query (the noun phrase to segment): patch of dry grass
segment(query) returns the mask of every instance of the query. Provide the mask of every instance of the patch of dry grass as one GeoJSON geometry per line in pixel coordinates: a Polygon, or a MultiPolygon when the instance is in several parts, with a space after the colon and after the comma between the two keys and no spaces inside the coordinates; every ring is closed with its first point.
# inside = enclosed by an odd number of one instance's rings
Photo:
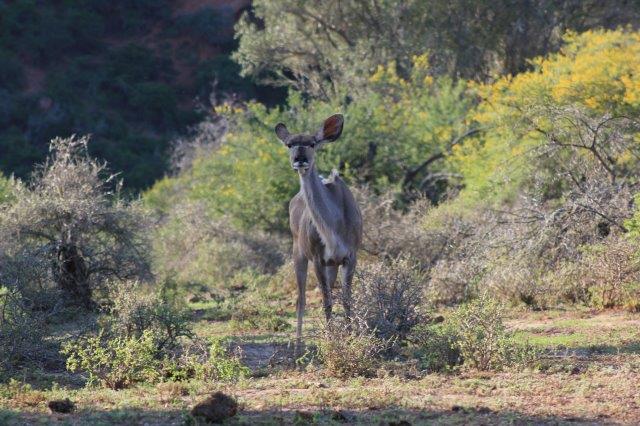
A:
{"type": "MultiPolygon", "coordinates": [[[[375,378],[338,379],[329,377],[318,367],[303,371],[280,365],[260,377],[248,379],[235,384],[204,383],[196,381],[136,387],[119,391],[47,385],[38,390],[14,386],[15,392],[9,392],[6,384],[0,386],[0,424],[17,424],[184,424],[189,408],[197,401],[214,391],[220,390],[237,398],[241,411],[231,424],[294,424],[314,421],[319,424],[356,423],[365,424],[406,420],[413,424],[437,423],[442,424],[587,424],[610,423],[633,424],[640,418],[640,399],[636,386],[640,379],[640,349],[634,349],[640,340],[637,333],[640,315],[622,313],[548,312],[522,314],[507,323],[510,328],[532,337],[575,332],[590,338],[584,342],[577,341],[572,348],[578,349],[594,342],[607,342],[608,347],[625,349],[618,351],[549,352],[542,369],[535,370],[494,372],[465,371],[454,374],[405,374],[401,371],[379,370],[375,378]],[[46,405],[47,400],[68,397],[78,405],[73,414],[51,414],[46,405]]],[[[285,336],[264,335],[253,337],[252,345],[276,348],[285,336]]],[[[553,340],[549,340],[549,349],[554,347],[553,340]]]]}

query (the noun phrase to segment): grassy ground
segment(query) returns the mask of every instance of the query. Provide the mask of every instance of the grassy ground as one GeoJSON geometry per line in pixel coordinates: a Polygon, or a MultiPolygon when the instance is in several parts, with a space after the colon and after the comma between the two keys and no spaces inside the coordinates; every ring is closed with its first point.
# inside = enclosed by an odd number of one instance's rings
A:
{"type": "MultiPolygon", "coordinates": [[[[234,384],[192,382],[186,383],[166,383],[117,391],[105,389],[85,389],[81,378],[62,371],[31,371],[15,382],[0,385],[0,424],[68,424],[72,425],[131,424],[187,424],[192,422],[187,413],[193,404],[215,390],[221,390],[238,398],[242,410],[229,424],[404,424],[403,420],[413,424],[634,424],[640,419],[640,393],[637,386],[640,381],[640,315],[617,312],[594,312],[583,310],[532,312],[513,312],[508,322],[519,338],[545,350],[545,358],[536,370],[487,373],[465,371],[447,374],[422,374],[412,364],[391,363],[380,370],[376,378],[340,380],[327,377],[315,362],[301,370],[284,362],[290,352],[289,340],[292,332],[262,333],[225,321],[213,320],[199,306],[196,329],[200,335],[230,335],[241,349],[243,358],[255,373],[253,377],[234,384]],[[47,406],[47,400],[69,397],[78,405],[73,414],[51,414],[47,406]]],[[[316,292],[310,292],[311,310],[307,323],[310,331],[320,318],[319,302],[316,292]]]]}

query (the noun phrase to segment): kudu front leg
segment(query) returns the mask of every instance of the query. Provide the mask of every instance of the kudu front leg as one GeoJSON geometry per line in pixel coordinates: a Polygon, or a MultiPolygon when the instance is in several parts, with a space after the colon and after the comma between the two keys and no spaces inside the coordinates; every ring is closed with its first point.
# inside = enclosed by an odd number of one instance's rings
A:
{"type": "Polygon", "coordinates": [[[352,294],[352,282],[357,262],[354,254],[345,259],[342,265],[342,301],[345,317],[348,323],[350,322],[352,314],[351,310],[352,294]]]}
{"type": "Polygon", "coordinates": [[[294,251],[294,269],[296,277],[298,294],[297,296],[296,311],[297,320],[296,333],[296,340],[294,352],[296,359],[301,355],[301,343],[303,320],[305,310],[306,298],[306,285],[308,264],[308,260],[303,256],[297,255],[294,251]]]}

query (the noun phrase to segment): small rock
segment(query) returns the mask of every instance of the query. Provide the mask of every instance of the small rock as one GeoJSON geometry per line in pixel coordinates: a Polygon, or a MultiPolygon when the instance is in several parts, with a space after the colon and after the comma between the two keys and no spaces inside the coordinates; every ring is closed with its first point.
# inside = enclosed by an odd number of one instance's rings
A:
{"type": "Polygon", "coordinates": [[[52,412],[63,413],[69,413],[75,410],[75,405],[72,401],[67,398],[61,400],[53,400],[48,402],[48,406],[52,412]]]}
{"type": "Polygon", "coordinates": [[[451,407],[451,411],[456,412],[465,410],[464,409],[463,407],[458,405],[455,405],[451,407]]]}
{"type": "Polygon", "coordinates": [[[389,422],[388,426],[412,426],[412,425],[409,421],[405,420],[402,420],[398,421],[393,421],[389,422]]]}
{"type": "Polygon", "coordinates": [[[237,412],[238,405],[235,399],[221,392],[217,392],[194,406],[191,411],[191,415],[194,417],[200,417],[209,422],[216,423],[220,423],[226,419],[235,416],[237,412]]]}

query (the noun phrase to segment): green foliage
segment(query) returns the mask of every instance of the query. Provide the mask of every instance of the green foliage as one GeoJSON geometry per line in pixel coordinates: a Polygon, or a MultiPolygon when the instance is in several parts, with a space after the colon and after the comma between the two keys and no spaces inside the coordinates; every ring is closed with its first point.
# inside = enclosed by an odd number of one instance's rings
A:
{"type": "Polygon", "coordinates": [[[5,96],[9,93],[21,89],[25,82],[24,73],[22,65],[16,57],[10,53],[2,50],[0,50],[0,87],[8,91],[5,96]]]}
{"type": "Polygon", "coordinates": [[[15,200],[15,191],[14,187],[16,183],[13,179],[8,179],[0,174],[0,205],[11,203],[15,200]]]}
{"type": "Polygon", "coordinates": [[[15,397],[18,395],[27,393],[32,391],[34,389],[30,384],[19,381],[12,377],[5,385],[0,388],[0,397],[10,399],[15,397]]]}
{"type": "Polygon", "coordinates": [[[234,382],[245,378],[249,376],[250,370],[241,363],[239,356],[228,354],[228,342],[221,338],[213,338],[204,343],[200,343],[206,346],[204,350],[198,345],[196,352],[191,348],[186,348],[184,353],[176,357],[169,357],[164,359],[162,363],[163,377],[171,381],[181,381],[193,379],[204,381],[211,381],[234,382]]]}
{"type": "Polygon", "coordinates": [[[230,91],[245,96],[255,96],[255,84],[238,77],[238,66],[228,60],[234,17],[227,7],[207,8],[185,16],[175,12],[178,6],[166,1],[100,2],[93,1],[79,3],[26,1],[0,3],[0,150],[0,169],[26,179],[33,164],[41,161],[46,155],[47,142],[54,137],[91,133],[94,139],[92,154],[108,160],[113,170],[121,172],[127,187],[135,190],[148,187],[166,172],[169,141],[199,119],[199,113],[184,106],[196,96],[207,99],[212,89],[210,83],[217,77],[216,97],[230,91]],[[223,51],[204,65],[197,56],[184,57],[185,48],[174,41],[182,43],[224,42],[223,51]],[[177,78],[174,67],[178,68],[187,78],[177,78]]]}
{"type": "Polygon", "coordinates": [[[464,365],[481,370],[499,370],[511,365],[527,365],[534,361],[537,353],[528,345],[521,345],[515,342],[511,333],[507,331],[503,322],[504,311],[503,304],[484,295],[477,299],[461,306],[452,316],[449,330],[454,333],[455,339],[452,346],[460,352],[464,365]]]}
{"type": "Polygon", "coordinates": [[[227,356],[226,346],[223,340],[219,339],[214,339],[211,343],[209,349],[209,358],[207,362],[207,367],[212,371],[204,377],[210,376],[222,381],[234,381],[248,376],[250,372],[249,369],[241,364],[238,358],[227,356]]]}
{"type": "Polygon", "coordinates": [[[629,231],[630,236],[633,238],[640,239],[640,194],[635,194],[635,214],[624,224],[629,231]]]}
{"type": "Polygon", "coordinates": [[[483,370],[499,367],[501,360],[501,348],[506,337],[506,331],[503,322],[504,311],[499,302],[485,298],[481,298],[461,306],[452,317],[452,328],[456,330],[457,338],[454,345],[459,349],[465,363],[473,367],[483,370]]]}
{"type": "Polygon", "coordinates": [[[209,315],[211,319],[228,320],[232,328],[238,330],[260,330],[274,332],[281,332],[289,330],[291,326],[288,320],[287,313],[282,304],[282,295],[281,284],[273,275],[260,274],[250,270],[241,270],[224,283],[224,288],[207,288],[204,292],[195,294],[194,299],[203,301],[212,298],[204,304],[209,308],[209,315]]]}
{"type": "Polygon", "coordinates": [[[241,364],[238,356],[227,356],[226,343],[221,340],[213,340],[205,344],[191,332],[191,314],[180,306],[175,288],[170,285],[163,286],[159,294],[147,293],[135,283],[123,283],[113,289],[113,305],[100,323],[104,326],[97,336],[91,336],[65,343],[61,353],[67,357],[67,367],[71,372],[78,371],[88,374],[88,385],[98,384],[114,389],[124,388],[139,383],[152,383],[160,381],[208,380],[233,381],[248,375],[248,369],[241,364]]]}
{"type": "Polygon", "coordinates": [[[84,338],[66,343],[60,353],[67,356],[67,369],[72,372],[85,372],[88,376],[88,385],[98,384],[113,389],[122,389],[141,382],[156,382],[159,378],[159,362],[157,358],[157,344],[156,337],[151,330],[147,330],[139,337],[116,337],[105,340],[102,332],[96,336],[84,338]]]}
{"type": "Polygon", "coordinates": [[[184,202],[173,207],[161,227],[157,228],[154,238],[154,270],[161,277],[166,277],[174,281],[180,286],[205,286],[211,290],[227,288],[237,274],[245,274],[246,281],[240,284],[248,284],[261,274],[273,272],[283,263],[283,248],[279,239],[261,232],[244,233],[235,228],[228,220],[212,218],[200,204],[184,202]]]}
{"type": "Polygon", "coordinates": [[[233,10],[230,8],[215,9],[211,7],[204,7],[194,12],[183,14],[176,17],[172,25],[171,32],[189,33],[199,40],[212,44],[221,45],[231,43],[233,40],[231,25],[233,21],[233,10]]]}
{"type": "Polygon", "coordinates": [[[414,352],[423,367],[430,371],[448,371],[460,365],[480,370],[502,370],[508,368],[521,368],[533,366],[540,357],[539,351],[529,344],[518,342],[512,333],[507,331],[503,321],[504,309],[499,302],[485,295],[458,307],[449,318],[420,325],[412,335],[414,352]]]}
{"type": "Polygon", "coordinates": [[[152,293],[150,289],[144,290],[136,283],[125,282],[119,285],[113,286],[111,293],[112,304],[107,321],[111,335],[140,338],[147,331],[153,332],[158,351],[174,349],[179,345],[181,337],[193,337],[190,321],[190,312],[178,302],[177,298],[161,297],[162,295],[152,293]]]}
{"type": "Polygon", "coordinates": [[[281,332],[291,330],[291,325],[284,316],[285,313],[281,310],[269,305],[267,300],[252,298],[244,298],[240,301],[231,305],[232,312],[230,316],[234,328],[247,330],[263,330],[273,332],[281,332]]]}
{"type": "Polygon", "coordinates": [[[228,92],[240,95],[244,98],[251,99],[255,98],[257,93],[256,88],[252,80],[246,77],[240,77],[240,66],[227,55],[220,55],[199,64],[196,74],[196,83],[199,93],[204,95],[209,93],[212,84],[215,83],[216,87],[224,90],[228,92]]]}
{"type": "Polygon", "coordinates": [[[440,323],[424,323],[416,327],[412,335],[412,339],[415,345],[415,349],[414,354],[419,361],[422,368],[433,372],[447,371],[462,363],[460,351],[456,344],[456,335],[448,323],[438,322],[440,323]]]}

